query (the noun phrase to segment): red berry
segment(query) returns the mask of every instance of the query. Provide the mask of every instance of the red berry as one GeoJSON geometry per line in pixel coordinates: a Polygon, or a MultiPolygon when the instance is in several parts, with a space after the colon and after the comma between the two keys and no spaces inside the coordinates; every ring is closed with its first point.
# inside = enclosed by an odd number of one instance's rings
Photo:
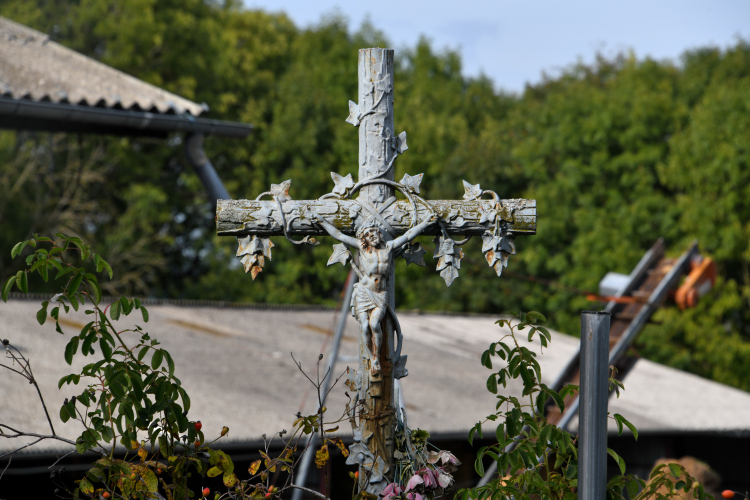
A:
{"type": "Polygon", "coordinates": [[[202,490],[202,495],[203,497],[207,497],[210,493],[210,489],[207,487],[202,490]]]}
{"type": "Polygon", "coordinates": [[[270,493],[266,493],[265,496],[265,498],[269,498],[273,495],[270,493]]]}
{"type": "Polygon", "coordinates": [[[275,488],[272,484],[270,487],[269,485],[268,492],[271,493],[275,490],[275,488]]]}
{"type": "Polygon", "coordinates": [[[161,470],[160,468],[156,470],[156,474],[158,475],[162,473],[162,468],[161,470]]]}
{"type": "Polygon", "coordinates": [[[196,447],[199,447],[201,443],[199,440],[197,440],[194,442],[194,446],[196,447]]]}
{"type": "Polygon", "coordinates": [[[197,421],[194,425],[196,431],[200,431],[202,427],[202,425],[201,421],[197,421]]]}
{"type": "Polygon", "coordinates": [[[354,474],[355,479],[357,479],[359,477],[359,473],[357,470],[354,474]]]}
{"type": "Polygon", "coordinates": [[[735,492],[731,490],[724,490],[721,494],[723,498],[728,499],[730,499],[734,498],[735,494],[735,492]]]}
{"type": "Polygon", "coordinates": [[[110,493],[105,491],[105,492],[102,493],[102,496],[105,500],[110,498],[111,496],[111,494],[110,493]]]}

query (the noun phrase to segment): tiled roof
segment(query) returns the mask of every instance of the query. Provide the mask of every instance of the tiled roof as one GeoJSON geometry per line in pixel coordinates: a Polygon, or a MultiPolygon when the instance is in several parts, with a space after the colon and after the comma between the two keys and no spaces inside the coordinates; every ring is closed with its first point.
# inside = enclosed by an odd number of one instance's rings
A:
{"type": "Polygon", "coordinates": [[[0,96],[42,102],[67,103],[80,105],[168,114],[190,114],[195,117],[207,110],[207,106],[196,103],[161,89],[76,52],[50,40],[49,36],[0,16],[0,96]]]}

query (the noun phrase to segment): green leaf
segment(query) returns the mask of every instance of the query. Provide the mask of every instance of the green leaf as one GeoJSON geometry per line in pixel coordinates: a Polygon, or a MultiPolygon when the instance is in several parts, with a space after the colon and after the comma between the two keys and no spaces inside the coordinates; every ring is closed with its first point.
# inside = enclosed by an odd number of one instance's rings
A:
{"type": "Polygon", "coordinates": [[[626,419],[621,415],[619,414],[615,414],[615,417],[619,423],[621,421],[624,425],[628,427],[631,432],[632,432],[636,441],[638,438],[638,432],[635,426],[626,419]]]}
{"type": "Polygon", "coordinates": [[[152,357],[151,364],[152,369],[157,370],[160,365],[162,361],[163,355],[162,350],[160,349],[156,349],[152,357]]]}
{"type": "Polygon", "coordinates": [[[71,280],[67,290],[68,293],[76,293],[78,290],[81,283],[83,279],[83,274],[78,273],[71,280]]]}
{"type": "Polygon", "coordinates": [[[133,303],[124,297],[121,297],[120,300],[121,309],[122,311],[126,316],[129,315],[133,308],[133,303]]]}
{"type": "Polygon", "coordinates": [[[558,407],[561,413],[564,412],[565,406],[563,398],[556,392],[552,390],[549,390],[548,393],[558,407]]]}
{"type": "Polygon", "coordinates": [[[65,348],[64,355],[65,360],[69,366],[71,365],[74,356],[77,351],[79,342],[79,337],[76,336],[71,338],[71,339],[68,343],[65,348]]]}
{"type": "Polygon", "coordinates": [[[483,465],[482,458],[478,456],[476,460],[475,461],[475,470],[480,477],[484,477],[485,473],[485,470],[483,465]]]}
{"type": "Polygon", "coordinates": [[[95,303],[93,304],[97,304],[101,301],[102,293],[101,295],[101,290],[96,279],[88,279],[87,277],[87,281],[91,286],[94,296],[91,300],[95,303]]]}
{"type": "Polygon", "coordinates": [[[682,474],[682,471],[680,465],[675,463],[669,463],[668,465],[672,474],[675,478],[679,478],[682,474]]]}
{"type": "Polygon", "coordinates": [[[44,301],[41,308],[36,314],[37,321],[38,321],[40,325],[44,325],[48,316],[47,313],[47,308],[49,304],[49,301],[44,301]]]}
{"type": "Polygon", "coordinates": [[[215,467],[211,467],[206,474],[210,477],[215,477],[219,475],[223,474],[223,470],[218,466],[213,466],[215,467]]]}
{"type": "Polygon", "coordinates": [[[144,322],[148,322],[149,320],[149,315],[147,310],[145,306],[141,305],[140,309],[141,309],[142,314],[144,322]]]}
{"type": "Polygon", "coordinates": [[[28,243],[27,241],[22,241],[20,242],[19,242],[15,245],[14,246],[11,251],[11,257],[12,259],[19,255],[23,249],[28,243]]]}
{"type": "Polygon", "coordinates": [[[118,320],[120,316],[120,304],[119,300],[115,300],[110,306],[110,317],[114,320],[118,320]]]}
{"type": "Polygon", "coordinates": [[[16,283],[16,277],[14,276],[10,276],[6,281],[3,287],[2,292],[2,301],[7,302],[9,295],[11,289],[14,283],[16,283]]]}
{"type": "Polygon", "coordinates": [[[69,414],[65,405],[62,405],[59,414],[61,419],[63,423],[65,423],[71,418],[69,414]]]}
{"type": "Polygon", "coordinates": [[[24,293],[28,293],[28,277],[26,273],[20,270],[17,274],[16,282],[19,289],[24,293]]]}
{"type": "Polygon", "coordinates": [[[175,365],[173,360],[171,356],[168,351],[164,350],[162,351],[167,362],[168,368],[168,372],[171,378],[173,376],[175,369],[175,365]]]}
{"type": "Polygon", "coordinates": [[[107,272],[110,279],[112,279],[113,275],[113,271],[110,265],[106,262],[102,260],[103,261],[101,261],[104,268],[107,272]]]}
{"type": "Polygon", "coordinates": [[[137,356],[138,361],[142,361],[145,356],[150,348],[151,347],[146,346],[146,347],[141,348],[137,356]]]}
{"type": "Polygon", "coordinates": [[[499,443],[504,443],[505,441],[505,427],[503,423],[502,423],[497,426],[496,431],[496,438],[499,443]]]}
{"type": "Polygon", "coordinates": [[[541,321],[542,322],[546,322],[546,317],[542,314],[536,311],[531,311],[526,314],[528,321],[533,322],[541,321]]]}
{"type": "Polygon", "coordinates": [[[114,437],[114,433],[111,427],[105,427],[102,427],[101,432],[102,437],[107,443],[111,442],[114,437]]]}
{"type": "MultiPolygon", "coordinates": [[[[624,459],[623,459],[613,450],[609,448],[607,448],[607,452],[617,463],[620,469],[621,473],[621,474],[625,474],[626,466],[624,459]]],[[[670,466],[672,465],[671,463],[670,466]]]]}
{"type": "Polygon", "coordinates": [[[79,484],[80,491],[84,494],[89,496],[93,495],[94,491],[94,487],[90,481],[89,482],[88,478],[84,477],[79,484]]]}
{"type": "Polygon", "coordinates": [[[481,364],[486,367],[490,369],[492,369],[492,367],[491,354],[489,350],[486,350],[482,353],[481,358],[481,364]]]}
{"type": "Polygon", "coordinates": [[[111,361],[112,353],[112,348],[105,338],[100,338],[99,343],[100,348],[103,356],[106,361],[111,361]]]}
{"type": "Polygon", "coordinates": [[[497,383],[496,374],[494,373],[490,375],[491,376],[487,379],[486,386],[488,391],[494,394],[497,394],[497,383]]]}

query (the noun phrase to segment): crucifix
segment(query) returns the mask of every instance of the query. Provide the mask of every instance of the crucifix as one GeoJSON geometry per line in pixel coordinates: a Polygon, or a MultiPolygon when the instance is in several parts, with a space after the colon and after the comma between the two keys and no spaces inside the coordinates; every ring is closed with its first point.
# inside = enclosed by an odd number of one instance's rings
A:
{"type": "Polygon", "coordinates": [[[350,416],[354,437],[347,463],[358,465],[360,486],[366,491],[376,495],[394,480],[394,458],[395,434],[399,413],[394,396],[394,380],[407,376],[406,355],[401,354],[403,335],[395,312],[394,289],[394,259],[402,257],[408,262],[423,266],[425,250],[412,240],[420,235],[434,235],[436,268],[449,287],[458,276],[463,254],[461,246],[474,236],[482,237],[482,251],[490,267],[500,276],[515,248],[514,238],[519,235],[533,235],[536,231],[536,200],[500,199],[497,194],[465,181],[463,200],[426,200],[420,194],[422,176],[405,174],[399,182],[395,182],[394,163],[407,149],[406,133],[394,134],[393,95],[393,49],[360,49],[358,60],[358,104],[350,101],[347,122],[359,128],[358,182],[349,175],[331,174],[334,185],[332,191],[316,200],[293,200],[290,194],[291,180],[276,184],[253,200],[219,200],[217,206],[217,235],[238,237],[239,245],[237,255],[254,280],[271,258],[271,236],[283,236],[296,245],[318,244],[315,236],[328,235],[336,239],[328,265],[339,263],[352,266],[359,280],[352,295],[351,309],[360,326],[360,357],[357,371],[351,371],[347,384],[357,395],[350,416]],[[347,246],[359,252],[356,260],[347,246]]]}

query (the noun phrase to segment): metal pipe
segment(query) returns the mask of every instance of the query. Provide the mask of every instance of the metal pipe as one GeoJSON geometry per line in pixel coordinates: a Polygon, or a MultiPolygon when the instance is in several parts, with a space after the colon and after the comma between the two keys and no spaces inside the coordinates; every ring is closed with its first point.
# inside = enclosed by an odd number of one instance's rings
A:
{"type": "Polygon", "coordinates": [[[584,311],[581,315],[581,364],[579,437],[578,500],[600,500],[606,498],[607,406],[608,399],[607,378],[610,323],[611,313],[604,311],[584,311]]]}
{"type": "MultiPolygon", "coordinates": [[[[324,380],[321,389],[323,406],[325,403],[325,397],[330,387],[331,380],[333,379],[333,371],[337,360],[341,342],[350,306],[354,285],[357,281],[357,275],[350,269],[341,309],[337,320],[334,339],[327,362],[326,372],[328,376],[324,380]]],[[[295,485],[304,487],[306,482],[307,473],[315,453],[315,449],[319,441],[317,434],[311,433],[308,437],[306,449],[301,458],[300,464],[294,482],[295,485]]],[[[295,489],[292,494],[292,500],[300,500],[304,491],[299,489],[295,489]]],[[[320,410],[320,404],[317,409],[320,410]]]]}
{"type": "Polygon", "coordinates": [[[203,149],[203,145],[205,137],[203,133],[188,133],[185,138],[184,150],[188,160],[206,189],[213,206],[213,212],[216,211],[217,200],[223,200],[230,199],[230,196],[203,149]]]}

